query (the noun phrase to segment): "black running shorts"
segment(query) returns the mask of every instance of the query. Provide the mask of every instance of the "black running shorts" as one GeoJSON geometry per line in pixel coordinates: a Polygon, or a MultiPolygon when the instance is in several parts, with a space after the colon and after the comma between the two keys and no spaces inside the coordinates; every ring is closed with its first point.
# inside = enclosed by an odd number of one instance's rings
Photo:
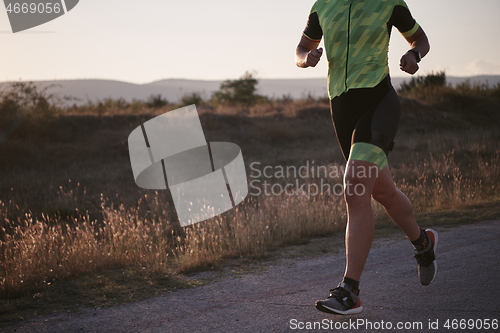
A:
{"type": "Polygon", "coordinates": [[[372,88],[359,88],[349,90],[331,100],[331,112],[334,126],[339,143],[343,154],[346,160],[348,159],[351,147],[355,143],[361,142],[375,145],[379,147],[384,151],[386,155],[392,150],[400,116],[400,103],[399,98],[391,83],[389,74],[378,85],[372,88]]]}

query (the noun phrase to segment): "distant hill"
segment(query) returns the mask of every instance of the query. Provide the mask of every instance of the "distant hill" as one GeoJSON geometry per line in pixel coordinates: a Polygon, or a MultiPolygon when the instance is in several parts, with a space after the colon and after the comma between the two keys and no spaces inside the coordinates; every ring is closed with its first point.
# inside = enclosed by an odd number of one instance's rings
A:
{"type": "MultiPolygon", "coordinates": [[[[55,84],[61,87],[52,88],[51,92],[56,93],[60,96],[72,96],[78,98],[77,104],[84,104],[87,100],[94,101],[110,98],[116,99],[123,98],[128,101],[135,99],[145,100],[153,94],[160,94],[170,102],[177,102],[184,94],[196,92],[201,93],[204,98],[209,98],[214,91],[218,90],[222,81],[214,81],[179,79],[166,79],[144,84],[136,84],[119,81],[94,79],[79,80],[35,81],[41,87],[55,84]]],[[[309,95],[317,97],[327,95],[326,78],[312,79],[259,79],[258,93],[270,97],[281,97],[286,95],[295,99],[305,97],[309,95]]],[[[495,85],[500,83],[500,74],[495,76],[447,77],[448,83],[455,84],[467,80],[495,85]]],[[[410,78],[394,77],[392,81],[394,86],[398,88],[402,82],[410,78]]],[[[0,91],[5,88],[8,82],[0,82],[0,91]]]]}

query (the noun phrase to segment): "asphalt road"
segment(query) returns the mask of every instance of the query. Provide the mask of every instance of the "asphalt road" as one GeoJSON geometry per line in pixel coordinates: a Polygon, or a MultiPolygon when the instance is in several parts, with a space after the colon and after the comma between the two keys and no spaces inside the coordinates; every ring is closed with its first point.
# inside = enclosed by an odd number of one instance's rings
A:
{"type": "Polygon", "coordinates": [[[372,248],[360,285],[362,302],[365,309],[361,314],[346,316],[331,315],[317,311],[314,307],[315,300],[325,298],[341,279],[344,265],[344,253],[325,255],[315,259],[288,260],[277,266],[267,267],[266,271],[224,278],[220,281],[192,289],[182,290],[137,303],[74,314],[61,314],[34,318],[2,328],[8,332],[202,332],[456,332],[498,332],[500,328],[493,329],[495,321],[500,321],[500,220],[447,229],[437,228],[440,236],[437,255],[438,273],[435,282],[425,287],[418,284],[416,263],[412,256],[411,245],[406,241],[399,240],[380,242],[372,248]]]}

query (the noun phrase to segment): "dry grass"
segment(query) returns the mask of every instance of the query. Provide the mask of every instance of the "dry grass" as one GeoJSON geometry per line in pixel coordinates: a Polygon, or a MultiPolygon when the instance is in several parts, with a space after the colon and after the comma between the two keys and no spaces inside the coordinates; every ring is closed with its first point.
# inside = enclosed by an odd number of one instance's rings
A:
{"type": "MultiPolygon", "coordinates": [[[[280,197],[270,197],[265,200],[249,200],[228,214],[185,228],[180,236],[175,231],[175,226],[163,217],[151,220],[139,217],[137,208],[126,209],[122,206],[115,208],[102,205],[104,217],[102,222],[92,221],[87,217],[76,218],[70,223],[63,223],[59,220],[46,217],[35,219],[27,214],[16,223],[8,223],[8,231],[1,243],[1,271],[0,290],[4,296],[12,297],[28,292],[32,292],[51,284],[54,280],[106,269],[133,267],[154,274],[169,274],[175,272],[186,272],[217,263],[224,258],[250,257],[255,258],[263,256],[266,252],[282,245],[298,243],[310,237],[328,235],[343,228],[340,198],[331,197],[324,201],[318,200],[311,202],[305,197],[284,198],[280,197]]],[[[5,204],[1,205],[3,216],[7,215],[5,204]]]]}
{"type": "MultiPolygon", "coordinates": [[[[50,123],[50,131],[15,134],[0,142],[0,176],[3,180],[0,191],[0,297],[11,298],[37,291],[62,279],[99,271],[129,267],[150,275],[168,275],[195,270],[216,264],[224,258],[260,258],[273,249],[288,244],[299,244],[312,237],[327,236],[344,229],[346,217],[342,197],[334,195],[319,195],[308,198],[302,195],[250,196],[235,209],[220,216],[182,229],[172,217],[165,193],[142,190],[135,186],[129,164],[126,140],[131,130],[146,120],[175,107],[151,110],[140,109],[132,115],[113,106],[90,115],[91,110],[72,110],[70,114],[58,114],[50,123]]],[[[479,119],[490,117],[493,121],[476,124],[459,105],[456,113],[450,115],[449,100],[438,99],[429,91],[419,100],[412,94],[403,99],[404,118],[400,129],[396,149],[390,156],[393,174],[398,185],[411,199],[417,212],[424,212],[463,207],[473,204],[495,201],[500,197],[498,185],[500,180],[500,135],[492,115],[497,109],[496,102],[480,101],[479,119]]],[[[342,162],[332,127],[327,104],[315,101],[294,102],[285,100],[265,103],[244,110],[227,107],[199,107],[207,141],[231,141],[241,146],[250,178],[250,163],[258,161],[263,166],[303,166],[308,161],[327,166],[342,162]]],[[[385,216],[380,206],[375,205],[376,217],[385,216]]],[[[308,184],[321,181],[317,178],[300,180],[308,184]]],[[[329,184],[336,184],[341,179],[326,179],[329,184]]],[[[276,184],[291,179],[273,179],[276,184]]]]}
{"type": "MultiPolygon", "coordinates": [[[[297,244],[308,238],[329,235],[345,228],[345,215],[342,197],[333,195],[320,195],[309,199],[305,196],[265,196],[249,198],[235,210],[179,231],[175,224],[165,218],[168,214],[159,214],[153,218],[141,215],[139,206],[126,208],[122,205],[116,208],[102,200],[102,221],[97,221],[81,215],[67,223],[64,218],[44,216],[36,218],[27,213],[13,222],[6,217],[10,214],[3,203],[0,209],[4,223],[5,236],[1,243],[1,271],[0,290],[3,295],[11,297],[28,292],[33,292],[58,279],[79,275],[104,269],[131,267],[154,274],[169,274],[173,272],[187,272],[212,265],[225,258],[249,257],[256,258],[277,247],[288,244],[297,244]]],[[[417,211],[433,211],[446,208],[455,208],[486,201],[499,194],[497,185],[500,178],[500,162],[497,155],[488,161],[478,156],[470,163],[477,173],[473,178],[464,175],[454,160],[454,152],[441,156],[432,156],[426,162],[415,161],[394,171],[399,187],[410,197],[417,211]]],[[[73,188],[64,192],[60,189],[56,194],[67,208],[72,206],[70,200],[75,198],[73,188]]],[[[157,201],[159,193],[153,193],[149,200],[157,201]]],[[[384,215],[379,207],[375,214],[384,215]]]]}

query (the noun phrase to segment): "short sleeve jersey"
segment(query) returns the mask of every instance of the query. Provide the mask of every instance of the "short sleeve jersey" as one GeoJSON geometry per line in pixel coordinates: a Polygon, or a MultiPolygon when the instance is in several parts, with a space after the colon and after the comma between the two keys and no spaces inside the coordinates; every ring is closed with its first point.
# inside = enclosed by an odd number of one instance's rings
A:
{"type": "Polygon", "coordinates": [[[389,74],[388,59],[388,49],[391,30],[393,25],[406,37],[413,35],[418,30],[419,25],[413,18],[404,0],[317,0],[311,10],[306,28],[303,33],[306,38],[319,42],[324,37],[325,49],[329,67],[328,79],[329,95],[331,99],[350,89],[357,88],[368,88],[376,86],[389,74]]]}

